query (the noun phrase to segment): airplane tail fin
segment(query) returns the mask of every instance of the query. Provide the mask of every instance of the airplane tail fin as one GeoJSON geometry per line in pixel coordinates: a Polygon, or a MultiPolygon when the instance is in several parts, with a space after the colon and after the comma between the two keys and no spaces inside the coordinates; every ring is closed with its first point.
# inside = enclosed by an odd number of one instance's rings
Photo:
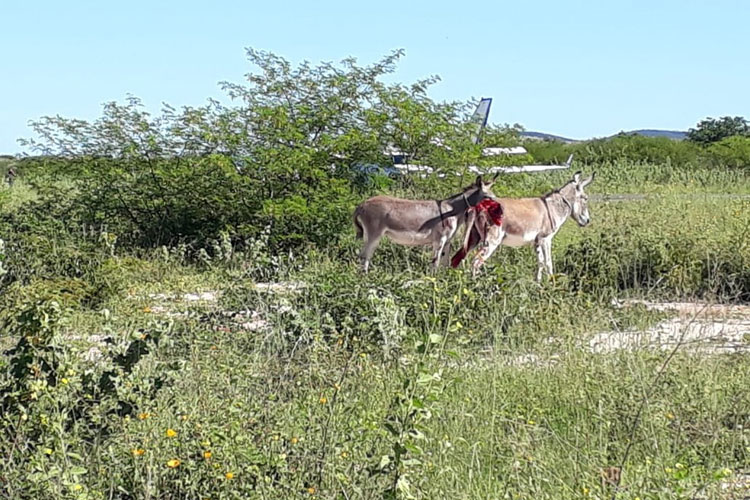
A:
{"type": "Polygon", "coordinates": [[[474,144],[478,144],[480,139],[481,133],[487,123],[492,100],[492,98],[481,98],[472,116],[470,121],[477,126],[477,130],[472,140],[473,140],[474,144]]]}

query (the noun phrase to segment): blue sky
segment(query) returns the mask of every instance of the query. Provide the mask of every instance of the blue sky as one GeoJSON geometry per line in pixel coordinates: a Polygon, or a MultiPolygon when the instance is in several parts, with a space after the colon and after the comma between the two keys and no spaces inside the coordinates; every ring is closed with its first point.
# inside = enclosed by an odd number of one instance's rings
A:
{"type": "Polygon", "coordinates": [[[94,120],[100,113],[102,102],[122,99],[129,93],[141,97],[149,109],[156,111],[164,101],[176,106],[204,104],[206,97],[220,97],[219,80],[239,81],[252,67],[245,61],[245,46],[269,50],[294,61],[335,61],[351,55],[368,64],[399,47],[407,51],[394,78],[405,83],[437,73],[443,80],[430,91],[435,100],[494,97],[490,121],[497,123],[520,123],[529,130],[549,132],[575,138],[601,136],[636,128],[688,129],[706,116],[750,115],[750,2],[721,0],[579,1],[440,1],[314,2],[140,1],[117,2],[4,0],[0,5],[0,153],[20,152],[16,139],[32,135],[26,122],[50,114],[94,120]]]}

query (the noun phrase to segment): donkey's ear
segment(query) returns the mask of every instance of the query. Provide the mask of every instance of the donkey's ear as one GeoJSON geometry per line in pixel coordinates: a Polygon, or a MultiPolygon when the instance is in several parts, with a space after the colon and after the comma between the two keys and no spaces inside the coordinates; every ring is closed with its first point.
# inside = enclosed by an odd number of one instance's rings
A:
{"type": "Polygon", "coordinates": [[[595,171],[589,178],[583,181],[582,182],[582,187],[585,187],[593,181],[595,177],[595,171]]]}
{"type": "Polygon", "coordinates": [[[476,187],[477,187],[481,188],[483,184],[482,176],[480,175],[478,175],[475,182],[476,187]]]}
{"type": "Polygon", "coordinates": [[[483,188],[486,190],[490,189],[494,184],[499,175],[500,172],[498,172],[489,180],[483,183],[483,188]]]}
{"type": "Polygon", "coordinates": [[[578,171],[574,174],[573,179],[577,184],[581,182],[580,181],[581,171],[578,171]]]}

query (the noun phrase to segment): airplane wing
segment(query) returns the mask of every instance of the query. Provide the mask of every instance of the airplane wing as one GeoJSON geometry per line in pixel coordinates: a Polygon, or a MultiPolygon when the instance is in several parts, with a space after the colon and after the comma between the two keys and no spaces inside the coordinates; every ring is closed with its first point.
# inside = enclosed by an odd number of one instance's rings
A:
{"type": "Polygon", "coordinates": [[[565,169],[571,166],[573,158],[573,154],[570,154],[566,162],[561,165],[530,165],[518,166],[496,167],[491,167],[487,169],[487,173],[498,173],[496,172],[509,173],[534,172],[565,169]]]}
{"type": "MultiPolygon", "coordinates": [[[[467,170],[472,173],[478,175],[483,175],[495,173],[525,173],[567,169],[572,165],[573,157],[572,153],[564,164],[557,165],[553,164],[543,165],[534,165],[491,167],[482,170],[476,166],[469,166],[467,170]]],[[[407,174],[414,174],[423,178],[431,175],[435,175],[440,178],[446,177],[446,173],[435,173],[433,168],[429,166],[416,164],[402,164],[393,166],[401,172],[407,174]]],[[[453,173],[457,176],[462,176],[461,172],[457,171],[453,173]]]]}

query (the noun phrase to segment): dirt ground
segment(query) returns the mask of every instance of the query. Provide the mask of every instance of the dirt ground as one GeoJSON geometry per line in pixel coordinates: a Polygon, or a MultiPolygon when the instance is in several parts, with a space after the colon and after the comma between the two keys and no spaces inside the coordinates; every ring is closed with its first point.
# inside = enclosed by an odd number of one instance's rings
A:
{"type": "Polygon", "coordinates": [[[592,352],[605,353],[622,349],[655,348],[671,350],[679,343],[681,349],[691,352],[710,354],[746,352],[750,352],[750,305],[727,305],[690,302],[654,302],[633,300],[617,302],[616,307],[631,307],[635,305],[642,305],[651,310],[674,312],[675,316],[665,320],[645,330],[632,330],[601,332],[596,334],[589,340],[588,345],[592,352]]]}

